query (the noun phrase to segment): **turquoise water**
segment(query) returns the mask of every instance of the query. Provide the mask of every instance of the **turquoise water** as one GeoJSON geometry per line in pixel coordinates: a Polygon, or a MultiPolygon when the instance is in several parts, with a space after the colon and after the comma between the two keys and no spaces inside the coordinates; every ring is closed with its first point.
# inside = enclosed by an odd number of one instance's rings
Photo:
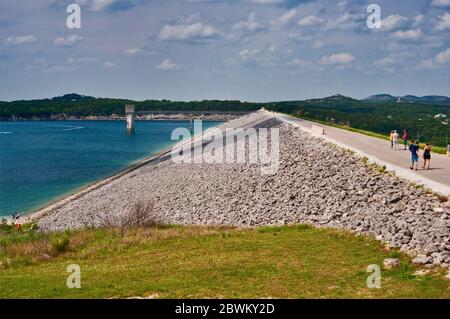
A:
{"type": "MultiPolygon", "coordinates": [[[[189,127],[189,121],[136,121],[136,132],[132,134],[125,134],[125,123],[118,121],[45,121],[36,122],[26,121],[24,122],[0,122],[0,216],[7,216],[16,211],[24,213],[42,206],[81,187],[110,175],[140,160],[176,143],[178,141],[171,141],[172,130],[178,127],[189,127]]],[[[221,122],[203,121],[203,130],[217,125],[221,122]]]]}

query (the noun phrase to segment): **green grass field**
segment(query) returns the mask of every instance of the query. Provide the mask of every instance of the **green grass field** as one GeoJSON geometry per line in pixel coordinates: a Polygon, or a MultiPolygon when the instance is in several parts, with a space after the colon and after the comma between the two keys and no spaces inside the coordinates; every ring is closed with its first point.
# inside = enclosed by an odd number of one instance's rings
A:
{"type": "Polygon", "coordinates": [[[297,226],[267,227],[253,229],[242,229],[184,226],[163,226],[122,230],[114,229],[87,230],[47,235],[25,230],[21,232],[3,227],[0,233],[0,259],[2,263],[0,271],[0,298],[116,298],[151,295],[160,298],[392,298],[450,298],[450,280],[444,279],[444,271],[434,271],[424,276],[413,276],[416,269],[405,256],[395,251],[385,249],[375,239],[330,229],[319,229],[304,225],[297,226]],[[382,270],[382,289],[369,289],[366,284],[368,264],[377,264],[382,267],[383,259],[389,257],[400,257],[402,266],[393,270],[382,270]],[[81,289],[67,289],[66,284],[67,274],[66,269],[69,264],[78,264],[81,268],[81,289]],[[62,239],[69,239],[68,245],[63,244],[62,239]]]}

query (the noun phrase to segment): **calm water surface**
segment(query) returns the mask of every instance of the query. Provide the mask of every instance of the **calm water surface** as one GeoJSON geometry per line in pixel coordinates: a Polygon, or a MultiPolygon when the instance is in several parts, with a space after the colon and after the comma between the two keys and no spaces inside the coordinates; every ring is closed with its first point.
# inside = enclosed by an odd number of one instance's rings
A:
{"type": "MultiPolygon", "coordinates": [[[[172,130],[178,127],[189,127],[189,121],[136,121],[136,133],[127,135],[124,130],[125,123],[118,121],[46,121],[36,122],[26,121],[24,122],[0,122],[0,216],[7,216],[16,211],[24,213],[42,206],[81,187],[112,174],[144,158],[172,145],[178,141],[171,141],[172,130]]],[[[203,121],[203,130],[220,124],[220,122],[203,121]]]]}

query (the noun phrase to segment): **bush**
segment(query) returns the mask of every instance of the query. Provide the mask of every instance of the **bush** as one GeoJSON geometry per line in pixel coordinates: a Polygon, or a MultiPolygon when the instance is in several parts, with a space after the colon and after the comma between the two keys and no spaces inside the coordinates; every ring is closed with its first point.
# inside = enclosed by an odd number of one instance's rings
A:
{"type": "Polygon", "coordinates": [[[123,228],[140,227],[138,226],[146,227],[155,226],[159,224],[158,220],[154,214],[153,209],[154,211],[154,206],[152,202],[149,201],[145,202],[139,201],[134,204],[130,211],[120,220],[120,227],[123,228]]]}
{"type": "Polygon", "coordinates": [[[382,173],[386,173],[386,169],[387,169],[385,165],[381,166],[379,166],[378,169],[379,172],[382,173]]]}
{"type": "Polygon", "coordinates": [[[51,240],[51,248],[53,253],[59,253],[67,251],[70,241],[68,237],[66,236],[62,237],[54,238],[51,240]]]}
{"type": "Polygon", "coordinates": [[[362,160],[363,164],[367,165],[369,161],[368,156],[367,158],[366,156],[362,158],[362,160]]]}

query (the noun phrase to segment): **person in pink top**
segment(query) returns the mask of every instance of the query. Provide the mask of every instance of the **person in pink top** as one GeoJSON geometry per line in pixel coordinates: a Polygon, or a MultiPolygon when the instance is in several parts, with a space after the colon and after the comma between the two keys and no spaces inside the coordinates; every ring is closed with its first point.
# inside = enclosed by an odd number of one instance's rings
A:
{"type": "Polygon", "coordinates": [[[404,146],[404,150],[407,150],[407,144],[408,138],[408,134],[406,130],[403,130],[402,138],[404,146]]]}

